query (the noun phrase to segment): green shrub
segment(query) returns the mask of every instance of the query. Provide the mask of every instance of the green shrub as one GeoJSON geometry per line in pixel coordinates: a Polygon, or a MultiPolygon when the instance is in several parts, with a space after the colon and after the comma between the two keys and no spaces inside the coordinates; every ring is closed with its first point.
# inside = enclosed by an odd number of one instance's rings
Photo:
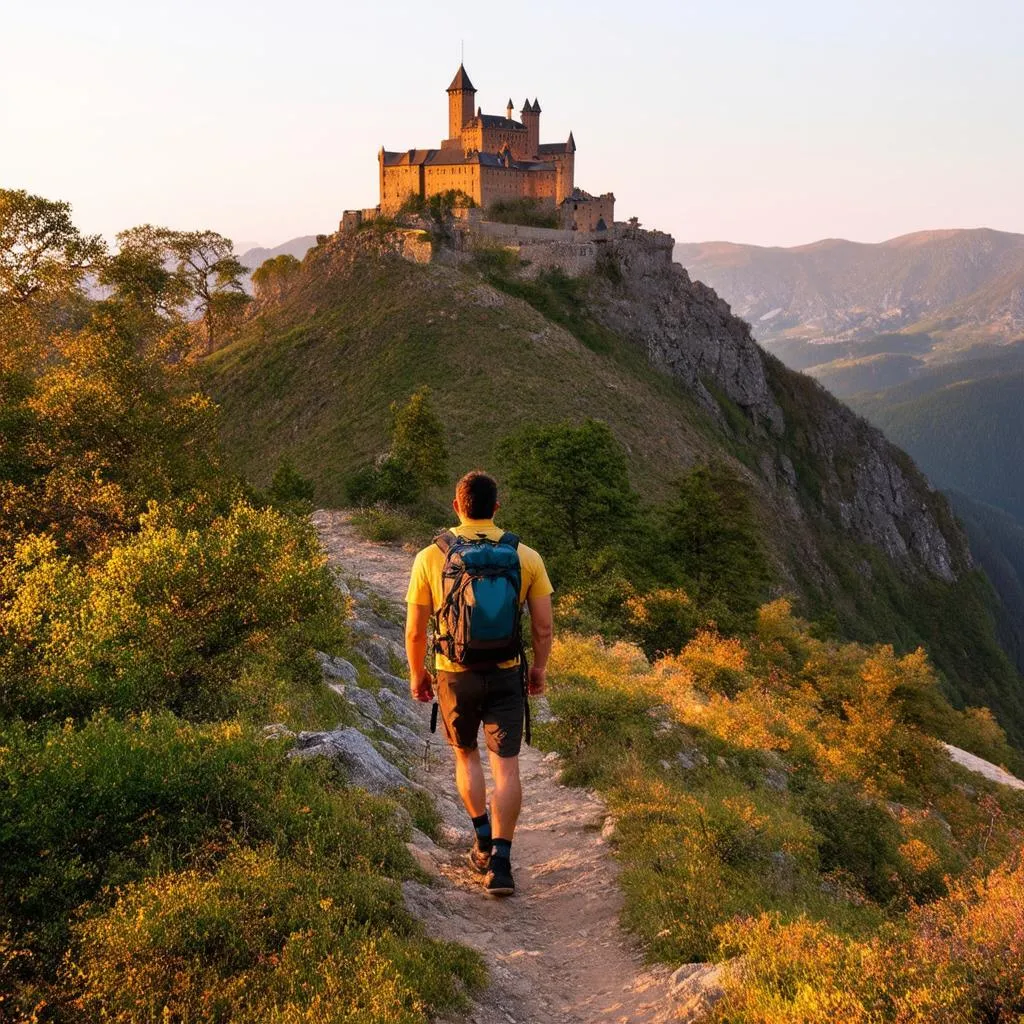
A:
{"type": "Polygon", "coordinates": [[[196,726],[164,713],[121,722],[102,715],[78,728],[7,725],[0,740],[0,916],[37,935],[46,950],[59,949],[70,911],[108,886],[123,884],[158,870],[176,869],[196,856],[214,857],[226,841],[268,843],[298,864],[329,864],[340,870],[381,871],[402,876],[413,868],[393,819],[391,804],[342,785],[325,765],[287,760],[282,742],[264,742],[256,731],[231,722],[196,726]]]}
{"type": "Polygon", "coordinates": [[[303,512],[311,511],[315,495],[315,487],[313,481],[301,475],[289,458],[282,458],[272,480],[268,493],[271,502],[277,507],[303,512]]]}
{"type": "Polygon", "coordinates": [[[81,717],[103,707],[125,712],[165,707],[200,718],[229,714],[241,703],[237,680],[245,663],[275,642],[302,637],[315,616],[330,616],[339,610],[337,593],[310,526],[270,509],[259,510],[240,504],[204,529],[184,530],[163,524],[155,507],[145,516],[139,533],[81,567],[58,555],[52,542],[36,538],[21,544],[13,560],[0,569],[0,589],[8,598],[0,614],[0,710],[31,719],[81,717]]]}
{"type": "Polygon", "coordinates": [[[698,611],[686,592],[679,588],[658,588],[648,593],[634,598],[628,602],[630,639],[639,644],[649,659],[668,653],[674,653],[682,649],[692,638],[698,624],[698,611]]]}
{"type": "Polygon", "coordinates": [[[110,910],[76,927],[73,953],[65,972],[77,1006],[87,1018],[134,1024],[171,1020],[241,1022],[300,1021],[354,1024],[420,1024],[436,1011],[464,1006],[463,987],[482,983],[484,972],[478,957],[457,945],[427,941],[404,909],[400,889],[393,882],[327,865],[312,868],[282,859],[270,848],[232,852],[211,876],[191,870],[128,886],[110,910]]]}

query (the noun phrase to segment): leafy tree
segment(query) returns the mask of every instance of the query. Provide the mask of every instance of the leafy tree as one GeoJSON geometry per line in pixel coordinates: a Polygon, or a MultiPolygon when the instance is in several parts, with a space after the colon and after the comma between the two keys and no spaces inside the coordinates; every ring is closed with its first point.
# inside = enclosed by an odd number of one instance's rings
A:
{"type": "Polygon", "coordinates": [[[296,507],[306,510],[311,509],[315,494],[315,487],[313,481],[301,475],[290,458],[283,458],[274,475],[268,493],[272,504],[279,507],[296,507]]]}
{"type": "Polygon", "coordinates": [[[0,307],[21,304],[75,290],[86,272],[96,267],[107,251],[100,235],[83,235],[71,220],[70,203],[46,199],[20,190],[0,189],[0,307]]]}
{"type": "Polygon", "coordinates": [[[447,477],[448,452],[443,424],[432,408],[429,387],[423,386],[413,393],[405,404],[392,403],[390,409],[392,418],[390,457],[407,472],[418,490],[442,484],[447,477]]]}
{"type": "Polygon", "coordinates": [[[750,624],[760,602],[764,599],[770,572],[750,498],[741,480],[722,465],[698,466],[679,483],[675,498],[658,510],[656,538],[675,570],[695,586],[695,594],[700,604],[716,606],[722,627],[727,629],[750,624]]]}
{"type": "Polygon", "coordinates": [[[256,297],[262,300],[279,297],[283,291],[297,275],[301,267],[301,261],[292,255],[285,253],[264,261],[253,273],[252,281],[256,297]]]}
{"type": "Polygon", "coordinates": [[[607,425],[589,418],[579,425],[527,426],[504,439],[499,446],[499,458],[505,468],[505,479],[517,524],[547,545],[550,550],[569,549],[575,553],[585,549],[597,549],[623,537],[637,517],[638,498],[630,485],[626,455],[607,425]]]}
{"type": "Polygon", "coordinates": [[[346,487],[349,499],[359,505],[382,504],[394,506],[408,506],[416,504],[430,487],[442,484],[447,478],[448,452],[443,424],[432,408],[429,387],[423,386],[413,393],[405,404],[391,403],[390,446],[376,461],[374,465],[364,467],[348,477],[346,487]]]}
{"type": "Polygon", "coordinates": [[[0,418],[15,426],[15,444],[0,443],[0,550],[8,548],[20,532],[51,532],[63,550],[82,551],[104,547],[117,534],[132,530],[149,500],[174,501],[199,491],[215,495],[226,488],[219,478],[213,404],[193,388],[190,366],[168,360],[162,348],[141,346],[132,321],[120,319],[112,308],[99,313],[85,330],[57,334],[43,350],[43,364],[34,374],[9,378],[7,389],[0,387],[0,418]]]}
{"type": "Polygon", "coordinates": [[[221,329],[237,317],[249,300],[242,282],[247,270],[234,255],[231,241],[213,231],[177,231],[146,224],[118,234],[120,249],[103,274],[102,280],[113,287],[121,300],[173,317],[186,317],[195,313],[204,326],[206,354],[213,351],[221,329]]]}

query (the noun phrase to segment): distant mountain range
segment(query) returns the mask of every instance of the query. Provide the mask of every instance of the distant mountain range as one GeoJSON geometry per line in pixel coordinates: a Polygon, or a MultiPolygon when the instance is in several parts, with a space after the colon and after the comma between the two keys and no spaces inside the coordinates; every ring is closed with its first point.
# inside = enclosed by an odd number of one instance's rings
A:
{"type": "Polygon", "coordinates": [[[751,323],[755,337],[789,365],[802,370],[837,362],[839,372],[848,368],[850,361],[871,357],[874,364],[859,367],[848,385],[841,381],[836,393],[848,394],[866,387],[881,387],[908,379],[920,364],[960,357],[967,349],[1024,338],[1024,235],[984,229],[925,231],[870,245],[832,238],[796,248],[772,248],[721,242],[676,245],[675,256],[693,277],[710,285],[731,304],[734,312],[751,323]]]}
{"type": "Polygon", "coordinates": [[[285,254],[291,255],[301,260],[311,247],[316,246],[316,236],[301,236],[285,242],[275,248],[266,248],[257,246],[249,248],[239,254],[240,262],[252,272],[268,259],[285,254]]]}

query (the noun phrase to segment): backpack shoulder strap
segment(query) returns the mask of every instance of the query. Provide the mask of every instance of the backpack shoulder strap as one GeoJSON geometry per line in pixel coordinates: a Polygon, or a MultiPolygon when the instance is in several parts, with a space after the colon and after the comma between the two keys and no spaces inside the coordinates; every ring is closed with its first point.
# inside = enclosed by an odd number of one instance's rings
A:
{"type": "Polygon", "coordinates": [[[445,530],[437,535],[432,542],[441,550],[441,552],[446,556],[457,540],[456,536],[449,530],[445,530]]]}
{"type": "Polygon", "coordinates": [[[498,541],[498,544],[509,546],[517,550],[520,543],[520,539],[516,534],[509,532],[504,532],[498,541]]]}

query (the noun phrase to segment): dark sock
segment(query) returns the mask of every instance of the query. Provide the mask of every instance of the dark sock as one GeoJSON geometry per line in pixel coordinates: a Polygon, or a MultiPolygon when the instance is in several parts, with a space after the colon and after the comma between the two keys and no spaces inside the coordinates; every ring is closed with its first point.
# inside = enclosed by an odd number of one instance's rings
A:
{"type": "Polygon", "coordinates": [[[512,841],[500,838],[494,838],[493,843],[493,856],[503,858],[510,860],[512,841]]]}
{"type": "Polygon", "coordinates": [[[492,840],[491,827],[488,814],[486,812],[482,815],[472,818],[472,823],[475,829],[478,848],[482,850],[490,850],[492,840]]]}

